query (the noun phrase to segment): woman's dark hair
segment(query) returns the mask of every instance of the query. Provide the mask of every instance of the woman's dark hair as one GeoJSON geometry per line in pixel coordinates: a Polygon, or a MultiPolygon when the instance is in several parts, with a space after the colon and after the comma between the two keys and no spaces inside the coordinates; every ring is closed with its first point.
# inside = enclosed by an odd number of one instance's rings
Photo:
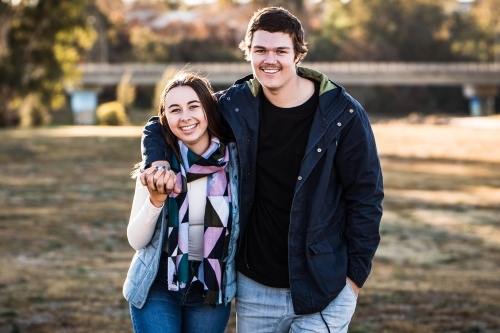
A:
{"type": "Polygon", "coordinates": [[[299,64],[301,60],[305,57],[308,51],[307,44],[304,31],[301,24],[300,20],[287,10],[281,7],[266,7],[255,12],[250,21],[244,39],[240,42],[239,47],[245,54],[245,58],[248,62],[250,59],[251,44],[253,39],[253,34],[259,30],[266,31],[272,33],[279,32],[288,34],[292,40],[294,48],[296,64],[299,64]]]}
{"type": "Polygon", "coordinates": [[[168,124],[165,112],[165,99],[168,92],[177,87],[184,86],[189,86],[194,90],[198,97],[204,110],[208,125],[208,132],[211,138],[216,137],[224,142],[226,138],[225,137],[218,113],[213,89],[207,79],[193,72],[183,69],[175,74],[168,82],[162,92],[160,98],[158,112],[159,119],[166,142],[179,157],[180,153],[178,143],[178,139],[172,132],[168,124]]]}

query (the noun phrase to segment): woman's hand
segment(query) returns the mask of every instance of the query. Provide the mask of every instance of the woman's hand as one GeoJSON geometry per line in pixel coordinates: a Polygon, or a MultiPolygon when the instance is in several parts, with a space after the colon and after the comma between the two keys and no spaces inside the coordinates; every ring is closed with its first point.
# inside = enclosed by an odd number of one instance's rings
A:
{"type": "Polygon", "coordinates": [[[166,198],[171,192],[178,194],[182,191],[177,185],[175,173],[170,169],[170,164],[166,161],[156,161],[158,162],[153,162],[151,167],[143,171],[139,177],[141,182],[145,186],[147,186],[150,193],[155,193],[156,196],[160,194],[166,198]]]}

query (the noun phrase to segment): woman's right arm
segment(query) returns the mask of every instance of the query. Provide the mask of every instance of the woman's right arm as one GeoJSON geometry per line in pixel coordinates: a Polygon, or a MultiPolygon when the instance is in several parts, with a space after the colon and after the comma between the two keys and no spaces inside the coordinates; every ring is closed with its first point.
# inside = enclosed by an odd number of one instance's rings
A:
{"type": "Polygon", "coordinates": [[[131,213],[129,223],[127,229],[127,237],[130,245],[136,250],[142,249],[150,242],[155,230],[157,220],[163,206],[157,207],[151,203],[150,194],[147,187],[143,186],[137,178],[131,213]]]}

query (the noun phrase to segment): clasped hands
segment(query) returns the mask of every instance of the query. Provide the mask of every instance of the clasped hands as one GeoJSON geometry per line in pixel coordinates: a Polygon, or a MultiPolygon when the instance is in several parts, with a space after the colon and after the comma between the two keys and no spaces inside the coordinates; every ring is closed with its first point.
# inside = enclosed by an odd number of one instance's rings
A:
{"type": "Polygon", "coordinates": [[[142,185],[147,186],[150,196],[150,200],[153,205],[157,207],[161,207],[169,194],[173,192],[178,194],[182,191],[177,185],[177,179],[175,173],[170,168],[168,161],[157,161],[152,163],[150,167],[142,171],[139,178],[142,185]]]}

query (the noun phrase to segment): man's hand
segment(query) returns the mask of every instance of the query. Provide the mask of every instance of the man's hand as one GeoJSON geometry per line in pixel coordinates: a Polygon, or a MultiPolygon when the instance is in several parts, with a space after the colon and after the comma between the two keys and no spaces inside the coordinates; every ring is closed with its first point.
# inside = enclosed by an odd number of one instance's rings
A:
{"type": "Polygon", "coordinates": [[[148,187],[148,190],[152,193],[156,192],[167,196],[172,192],[179,194],[182,190],[177,186],[175,173],[170,169],[170,164],[166,161],[157,161],[153,162],[151,167],[143,171],[140,176],[140,180],[143,185],[148,187]]]}
{"type": "Polygon", "coordinates": [[[354,291],[357,297],[359,294],[359,290],[360,288],[348,277],[347,276],[347,280],[349,284],[350,284],[354,291]]]}

